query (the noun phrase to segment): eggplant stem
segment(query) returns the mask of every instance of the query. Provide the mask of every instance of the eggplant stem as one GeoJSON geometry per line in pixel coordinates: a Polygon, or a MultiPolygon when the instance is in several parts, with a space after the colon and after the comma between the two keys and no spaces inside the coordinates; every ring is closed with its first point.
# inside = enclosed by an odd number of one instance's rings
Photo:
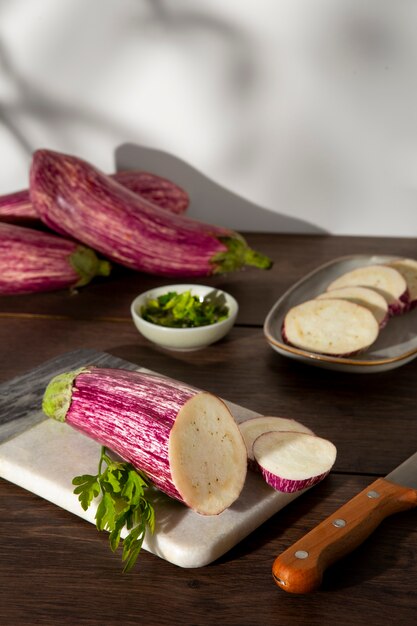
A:
{"type": "Polygon", "coordinates": [[[61,422],[65,422],[68,410],[71,403],[73,382],[79,373],[86,371],[87,368],[83,367],[66,373],[62,373],[54,377],[49,383],[44,394],[42,404],[42,409],[46,416],[53,418],[61,422]]]}
{"type": "Polygon", "coordinates": [[[107,261],[99,259],[96,255],[94,251],[89,248],[79,245],[70,256],[70,263],[79,276],[79,280],[75,286],[78,287],[86,285],[96,276],[109,276],[111,269],[111,264],[107,261]]]}
{"type": "Polygon", "coordinates": [[[253,266],[262,269],[270,269],[274,263],[266,256],[250,248],[242,237],[226,237],[219,240],[226,246],[227,251],[216,254],[212,259],[212,263],[216,265],[215,274],[224,273],[237,270],[245,266],[253,266]]]}

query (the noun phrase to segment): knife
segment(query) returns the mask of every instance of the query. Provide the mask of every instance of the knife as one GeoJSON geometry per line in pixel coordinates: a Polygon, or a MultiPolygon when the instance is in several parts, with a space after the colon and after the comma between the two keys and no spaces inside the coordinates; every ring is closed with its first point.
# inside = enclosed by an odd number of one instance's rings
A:
{"type": "Polygon", "coordinates": [[[315,591],[320,585],[326,568],[359,546],[378,526],[389,515],[417,507],[417,452],[384,478],[379,478],[354,497],[275,559],[272,569],[273,579],[280,588],[291,593],[305,593],[315,591]]]}

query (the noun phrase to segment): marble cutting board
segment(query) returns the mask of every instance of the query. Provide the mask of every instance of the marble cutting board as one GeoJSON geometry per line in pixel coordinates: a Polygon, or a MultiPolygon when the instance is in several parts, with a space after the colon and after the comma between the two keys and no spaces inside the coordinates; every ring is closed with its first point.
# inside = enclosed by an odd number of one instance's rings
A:
{"type": "MultiPolygon", "coordinates": [[[[47,384],[54,375],[89,364],[150,371],[108,354],[89,350],[79,350],[61,356],[46,363],[22,376],[0,386],[0,469],[0,476],[94,524],[96,506],[92,505],[86,512],[82,510],[77,498],[72,492],[72,477],[87,473],[95,474],[100,453],[100,445],[63,423],[59,423],[44,417],[41,408],[42,395],[47,384]]],[[[162,495],[155,499],[156,528],[153,535],[148,532],[143,545],[144,549],[183,568],[197,568],[209,564],[224,554],[269,518],[302,493],[288,494],[278,493],[265,484],[261,476],[249,471],[244,488],[239,498],[229,509],[216,516],[202,516],[192,511],[180,503],[162,495]]],[[[253,412],[226,401],[238,423],[257,415],[253,412]]]]}

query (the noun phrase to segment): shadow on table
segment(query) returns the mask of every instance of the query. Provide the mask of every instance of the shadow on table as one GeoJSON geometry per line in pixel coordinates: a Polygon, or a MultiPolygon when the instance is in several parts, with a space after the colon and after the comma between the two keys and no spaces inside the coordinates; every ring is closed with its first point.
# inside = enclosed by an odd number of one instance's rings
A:
{"type": "MultiPolygon", "coordinates": [[[[400,513],[388,518],[378,527],[366,541],[352,552],[330,567],[324,574],[321,590],[325,592],[335,592],[343,589],[357,586],[365,582],[380,578],[386,571],[400,569],[405,577],[410,565],[408,559],[412,558],[410,548],[407,549],[407,544],[413,544],[411,534],[415,532],[415,512],[400,513]],[[381,543],[385,543],[386,549],[381,549],[381,543]]],[[[393,583],[397,586],[401,586],[400,580],[390,581],[387,574],[386,584],[393,583]]],[[[395,594],[395,586],[391,589],[395,594]]]]}
{"type": "Polygon", "coordinates": [[[117,171],[135,169],[148,171],[169,179],[185,189],[190,196],[190,205],[186,215],[198,220],[241,231],[316,234],[325,234],[325,230],[307,221],[270,210],[253,203],[219,185],[184,161],[166,152],[138,145],[126,143],[118,147],[115,152],[115,163],[117,171]]]}
{"type": "Polygon", "coordinates": [[[307,516],[317,503],[317,501],[329,497],[337,488],[337,483],[332,484],[331,475],[322,483],[288,504],[260,526],[243,540],[222,557],[215,562],[218,563],[228,562],[249,554],[266,546],[271,542],[271,566],[278,553],[283,551],[309,531],[312,528],[305,528],[298,533],[297,537],[290,541],[285,546],[283,541],[281,546],[277,552],[276,542],[287,532],[289,528],[302,526],[302,519],[307,516]]]}
{"type": "MultiPolygon", "coordinates": [[[[331,593],[357,586],[381,577],[386,572],[401,569],[405,576],[411,564],[412,552],[406,547],[413,543],[411,535],[415,532],[414,511],[410,511],[391,516],[385,520],[380,525],[364,543],[329,567],[324,573],[322,583],[317,593],[331,593]],[[392,548],[381,549],[381,542],[392,548]]],[[[226,563],[250,554],[271,544],[270,555],[270,566],[271,570],[275,558],[327,517],[327,514],[319,517],[307,527],[303,528],[303,518],[310,513],[310,519],[314,517],[314,508],[318,501],[325,499],[331,501],[332,495],[338,488],[338,481],[333,481],[331,476],[298,499],[289,504],[214,563],[226,563]],[[288,529],[297,527],[297,534],[288,529]],[[284,539],[287,533],[290,538],[284,539]]],[[[329,515],[335,510],[329,501],[329,515]]],[[[390,582],[386,573],[387,585],[390,582]]],[[[401,586],[400,581],[395,584],[401,586]]]]}

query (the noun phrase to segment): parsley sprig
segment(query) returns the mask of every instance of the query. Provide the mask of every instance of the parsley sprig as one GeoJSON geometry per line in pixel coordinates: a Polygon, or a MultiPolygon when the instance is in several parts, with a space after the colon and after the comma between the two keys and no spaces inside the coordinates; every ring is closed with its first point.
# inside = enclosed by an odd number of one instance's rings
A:
{"type": "Polygon", "coordinates": [[[95,517],[97,529],[110,531],[109,538],[110,546],[113,552],[118,548],[123,527],[130,531],[123,540],[123,546],[122,561],[125,562],[123,572],[129,571],[134,565],[141,549],[147,528],[153,533],[155,525],[155,518],[153,506],[146,497],[145,491],[149,484],[145,476],[128,463],[114,461],[108,454],[105,447],[102,446],[97,475],[83,475],[75,477],[72,482],[76,487],[74,491],[78,498],[83,509],[87,510],[95,497],[102,496],[97,509],[95,517]]]}
{"type": "Polygon", "coordinates": [[[227,305],[223,294],[214,290],[203,298],[193,295],[190,290],[179,293],[172,291],[155,298],[149,299],[141,309],[141,315],[143,319],[154,324],[171,327],[180,328],[188,328],[209,325],[223,320],[227,318],[229,314],[229,309],[227,305]]]}

